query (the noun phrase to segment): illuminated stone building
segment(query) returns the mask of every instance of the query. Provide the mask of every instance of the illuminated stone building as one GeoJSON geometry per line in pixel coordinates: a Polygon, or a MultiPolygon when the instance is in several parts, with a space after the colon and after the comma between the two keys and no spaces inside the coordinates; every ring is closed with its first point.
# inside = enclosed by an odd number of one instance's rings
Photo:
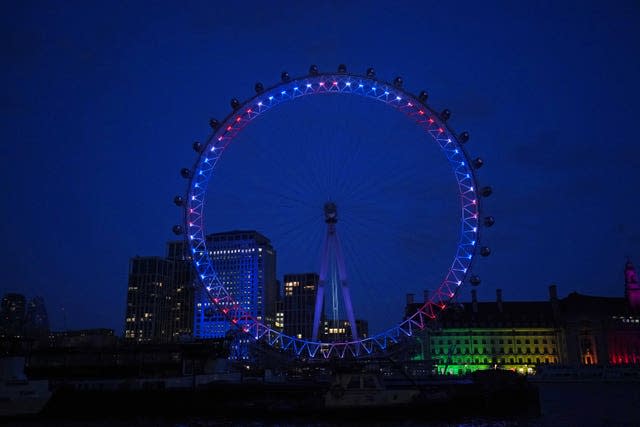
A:
{"type": "Polygon", "coordinates": [[[625,266],[625,296],[627,304],[618,314],[611,317],[607,338],[608,354],[608,362],[613,365],[630,364],[640,364],[640,284],[638,278],[637,271],[629,259],[625,266]]]}
{"type": "Polygon", "coordinates": [[[625,275],[625,297],[628,302],[628,307],[630,311],[635,312],[640,312],[640,282],[638,278],[637,272],[631,260],[627,260],[624,273],[625,275]]]}
{"type": "MultiPolygon", "coordinates": [[[[476,370],[497,367],[516,370],[522,372],[531,372],[537,364],[560,362],[561,334],[554,316],[552,302],[503,302],[501,290],[497,290],[495,302],[477,302],[476,290],[472,290],[472,302],[456,305],[442,314],[437,322],[433,322],[430,327],[417,335],[414,359],[431,361],[440,373],[460,374],[476,370]]],[[[407,306],[407,315],[412,314],[421,304],[412,303],[407,306]]],[[[553,298],[555,287],[551,287],[551,298],[553,298]]]]}
{"type": "MultiPolygon", "coordinates": [[[[625,297],[611,297],[589,296],[573,292],[559,300],[556,285],[549,286],[549,301],[503,302],[501,290],[497,290],[495,302],[477,302],[476,290],[472,290],[472,302],[453,305],[426,329],[417,334],[413,354],[414,360],[424,360],[432,363],[440,373],[462,374],[479,369],[496,368],[512,369],[522,373],[534,373],[538,365],[566,365],[570,366],[640,364],[640,313],[634,299],[638,281],[633,265],[628,261],[625,267],[625,297]]],[[[414,303],[410,293],[405,315],[410,316],[423,303],[414,303]]]]}
{"type": "Polygon", "coordinates": [[[640,308],[639,304],[640,292],[636,271],[632,263],[628,261],[625,266],[625,297],[606,297],[582,295],[574,292],[560,301],[559,307],[566,344],[566,355],[567,363],[571,365],[640,364],[640,308]]]}
{"type": "Polygon", "coordinates": [[[636,314],[634,315],[613,316],[611,324],[612,328],[607,335],[608,357],[609,364],[614,365],[640,364],[640,316],[636,314]]]}

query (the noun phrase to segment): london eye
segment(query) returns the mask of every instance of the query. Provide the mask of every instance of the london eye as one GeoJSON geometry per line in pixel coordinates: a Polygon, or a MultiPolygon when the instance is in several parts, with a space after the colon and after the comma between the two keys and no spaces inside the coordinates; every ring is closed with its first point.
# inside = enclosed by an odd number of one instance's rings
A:
{"type": "Polygon", "coordinates": [[[477,287],[481,279],[471,272],[477,255],[488,256],[491,250],[480,243],[481,228],[493,226],[495,220],[490,216],[482,216],[482,200],[492,194],[490,186],[479,187],[476,172],[484,164],[481,158],[473,158],[468,154],[465,145],[469,139],[469,132],[456,133],[448,124],[452,113],[446,109],[438,112],[427,104],[428,95],[424,90],[416,95],[404,89],[403,79],[399,77],[390,82],[379,80],[371,67],[363,75],[347,72],[345,65],[339,65],[337,72],[324,73],[312,65],[306,75],[294,77],[283,71],[280,83],[269,87],[256,83],[254,96],[242,102],[234,98],[230,101],[232,112],[222,120],[210,120],[212,131],[206,142],[192,144],[198,158],[192,168],[182,168],[181,175],[189,181],[186,196],[176,196],[174,202],[184,210],[184,224],[174,226],[173,231],[177,234],[184,234],[200,288],[205,290],[212,304],[237,328],[255,340],[260,340],[281,350],[289,351],[299,357],[326,358],[362,357],[385,351],[425,327],[452,303],[465,282],[477,287]],[[205,209],[209,185],[223,155],[246,127],[267,113],[277,114],[278,106],[313,97],[311,95],[352,95],[387,106],[403,114],[425,140],[430,140],[444,154],[456,183],[458,207],[457,225],[459,232],[454,253],[446,271],[441,272],[441,281],[416,310],[401,321],[369,336],[359,336],[355,326],[356,322],[352,307],[348,277],[338,231],[341,205],[329,199],[322,205],[325,228],[320,269],[320,278],[315,307],[313,335],[306,337],[289,335],[254,315],[234,296],[220,279],[208,248],[205,218],[209,223],[216,220],[205,209]],[[323,341],[318,334],[321,313],[324,309],[325,283],[330,289],[334,321],[339,316],[337,302],[342,295],[342,310],[346,312],[351,328],[348,338],[341,340],[323,341]]]}

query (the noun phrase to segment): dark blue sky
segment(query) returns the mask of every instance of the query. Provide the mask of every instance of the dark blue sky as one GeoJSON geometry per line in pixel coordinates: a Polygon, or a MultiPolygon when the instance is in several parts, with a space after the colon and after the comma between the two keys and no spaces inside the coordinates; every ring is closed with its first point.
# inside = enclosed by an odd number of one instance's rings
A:
{"type": "MultiPolygon", "coordinates": [[[[622,295],[622,268],[627,254],[640,263],[640,226],[638,222],[640,151],[636,140],[640,93],[640,7],[637,2],[367,2],[173,3],[4,2],[0,8],[2,148],[0,175],[4,188],[0,290],[44,295],[54,328],[63,328],[62,306],[66,308],[69,328],[108,326],[122,332],[129,257],[162,254],[179,215],[170,199],[185,189],[177,170],[194,162],[191,141],[207,137],[209,116],[225,117],[231,97],[249,98],[254,82],[276,83],[282,70],[301,76],[313,62],[328,71],[345,62],[354,73],[374,65],[379,77],[390,80],[401,74],[409,91],[429,90],[431,106],[453,110],[452,127],[471,131],[470,152],[487,160],[479,178],[496,189],[485,209],[499,221],[484,237],[495,253],[478,264],[480,298],[493,298],[496,287],[504,288],[505,299],[546,299],[548,284],[558,283],[561,296],[573,290],[599,295],[622,295]]],[[[284,254],[296,251],[305,234],[285,227],[303,218],[281,199],[294,191],[306,193],[307,208],[327,197],[347,199],[357,193],[372,222],[344,221],[344,233],[353,243],[353,290],[365,315],[397,303],[407,291],[419,292],[432,277],[441,277],[440,258],[448,262],[457,235],[445,232],[455,225],[455,197],[444,159],[427,156],[431,164],[414,163],[423,147],[412,147],[414,128],[392,112],[358,99],[329,98],[288,105],[248,129],[220,165],[220,184],[210,191],[221,221],[207,226],[213,232],[229,227],[258,228],[274,240],[286,270],[304,264],[284,254]],[[366,272],[367,264],[401,265],[424,266],[425,280],[389,285],[395,271],[366,272]],[[322,164],[334,166],[328,195],[308,194],[325,187],[316,177],[322,164]],[[325,139],[355,151],[329,154],[318,142],[325,139]],[[367,183],[389,183],[389,188],[370,192],[353,189],[367,183]],[[359,159],[346,169],[335,165],[351,157],[359,159]],[[384,235],[406,239],[395,248],[384,235]],[[265,196],[265,189],[279,189],[272,200],[265,196]],[[389,156],[376,147],[391,147],[389,156]]]]}

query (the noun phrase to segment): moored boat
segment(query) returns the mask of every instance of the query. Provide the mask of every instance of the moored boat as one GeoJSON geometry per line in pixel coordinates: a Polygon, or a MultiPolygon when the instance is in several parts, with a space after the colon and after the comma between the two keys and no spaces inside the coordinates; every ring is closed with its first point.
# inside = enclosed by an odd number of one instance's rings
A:
{"type": "Polygon", "coordinates": [[[0,417],[9,417],[25,415],[34,415],[39,413],[44,407],[51,397],[48,380],[28,380],[24,373],[24,357],[5,357],[0,359],[0,417]]]}

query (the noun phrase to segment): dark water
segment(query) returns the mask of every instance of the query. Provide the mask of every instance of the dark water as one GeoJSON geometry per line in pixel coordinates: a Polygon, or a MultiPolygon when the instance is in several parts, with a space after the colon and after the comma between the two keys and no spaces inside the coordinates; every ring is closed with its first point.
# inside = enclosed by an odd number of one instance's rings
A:
{"type": "MultiPolygon", "coordinates": [[[[222,419],[184,416],[180,418],[167,419],[158,417],[116,417],[104,420],[78,419],[67,419],[47,420],[37,419],[10,421],[7,426],[42,427],[108,427],[213,427],[228,426],[251,427],[326,427],[338,425],[358,427],[368,426],[391,427],[520,427],[640,427],[640,383],[555,383],[553,384],[540,384],[541,416],[534,418],[499,419],[487,418],[460,419],[454,414],[438,414],[438,419],[451,421],[423,421],[414,416],[408,419],[399,414],[395,415],[392,420],[380,421],[373,419],[363,419],[345,422],[339,420],[321,421],[303,417],[290,419],[269,414],[261,419],[245,419],[240,415],[234,419],[226,418],[222,419]]],[[[434,419],[432,415],[426,414],[428,418],[434,419]]]]}

